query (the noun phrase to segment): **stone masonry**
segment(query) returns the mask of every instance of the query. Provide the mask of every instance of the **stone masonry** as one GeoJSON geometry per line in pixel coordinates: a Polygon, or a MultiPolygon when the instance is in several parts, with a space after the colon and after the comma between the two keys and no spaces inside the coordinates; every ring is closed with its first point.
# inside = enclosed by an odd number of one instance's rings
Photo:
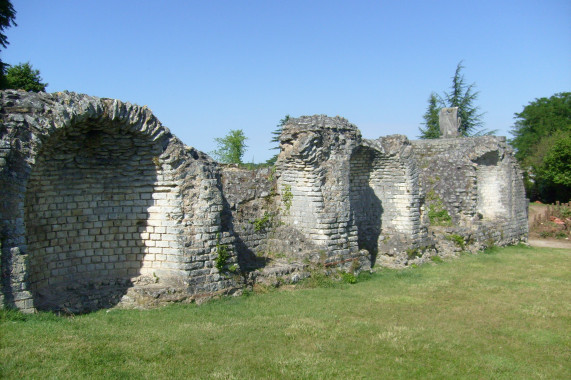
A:
{"type": "Polygon", "coordinates": [[[47,310],[75,313],[116,306],[145,307],[173,301],[192,301],[220,294],[230,294],[256,282],[295,282],[321,267],[328,273],[367,270],[376,265],[402,266],[425,261],[432,256],[525,241],[527,234],[527,210],[520,169],[503,137],[451,138],[410,142],[405,136],[393,135],[371,140],[363,139],[357,127],[343,118],[320,115],[289,119],[280,138],[281,152],[275,167],[252,170],[218,164],[202,153],[181,143],[152,114],[149,109],[115,100],[68,93],[38,94],[15,91],[0,92],[0,236],[1,263],[0,302],[3,307],[15,307],[24,311],[47,310]],[[459,236],[465,243],[457,246],[459,236]]]}

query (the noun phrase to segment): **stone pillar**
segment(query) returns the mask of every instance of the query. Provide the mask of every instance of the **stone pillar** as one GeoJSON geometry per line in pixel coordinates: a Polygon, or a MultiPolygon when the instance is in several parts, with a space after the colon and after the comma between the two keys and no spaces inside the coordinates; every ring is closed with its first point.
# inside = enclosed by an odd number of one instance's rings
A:
{"type": "Polygon", "coordinates": [[[439,115],[439,125],[441,133],[441,138],[455,138],[460,137],[459,129],[461,124],[461,120],[458,116],[458,107],[451,107],[449,108],[441,108],[439,115]]]}
{"type": "Polygon", "coordinates": [[[277,164],[280,175],[278,183],[278,190],[283,198],[289,198],[289,203],[283,219],[286,224],[294,227],[321,248],[326,255],[328,263],[339,262],[352,259],[359,251],[356,226],[351,222],[351,214],[349,198],[349,186],[350,158],[353,151],[361,141],[361,136],[356,126],[339,117],[328,117],[324,115],[293,117],[284,128],[280,138],[281,150],[277,164]]]}

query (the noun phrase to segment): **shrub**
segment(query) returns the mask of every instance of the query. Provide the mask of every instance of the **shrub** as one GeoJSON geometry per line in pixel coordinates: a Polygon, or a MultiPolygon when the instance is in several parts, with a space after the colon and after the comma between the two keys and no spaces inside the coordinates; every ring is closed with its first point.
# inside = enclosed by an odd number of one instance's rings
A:
{"type": "Polygon", "coordinates": [[[357,281],[357,279],[355,275],[351,273],[345,272],[341,272],[341,278],[343,283],[351,284],[355,284],[357,281]]]}

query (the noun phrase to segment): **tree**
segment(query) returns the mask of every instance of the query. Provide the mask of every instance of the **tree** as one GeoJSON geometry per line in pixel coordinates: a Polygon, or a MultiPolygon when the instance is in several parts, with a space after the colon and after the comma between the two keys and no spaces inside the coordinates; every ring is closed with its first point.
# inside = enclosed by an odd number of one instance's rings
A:
{"type": "Polygon", "coordinates": [[[461,60],[458,64],[452,81],[452,85],[449,93],[445,93],[445,97],[448,107],[458,107],[458,115],[461,120],[459,131],[462,136],[477,135],[486,132],[482,130],[483,124],[482,118],[483,114],[479,112],[479,107],[473,105],[479,94],[478,90],[474,92],[475,83],[468,85],[465,84],[464,75],[460,72],[464,67],[461,60]]]}
{"type": "MultiPolygon", "coordinates": [[[[4,30],[12,26],[16,26],[18,25],[14,22],[16,13],[10,1],[8,0],[0,0],[0,45],[5,49],[9,43],[7,37],[4,33],[4,30]]],[[[0,58],[0,85],[4,85],[4,79],[5,65],[0,58]]]]}
{"type": "MultiPolygon", "coordinates": [[[[283,128],[284,125],[289,121],[290,117],[289,113],[282,119],[280,121],[276,128],[272,133],[273,136],[270,142],[273,143],[277,143],[277,145],[269,149],[273,150],[280,149],[279,144],[280,138],[283,128]]],[[[269,165],[274,165],[277,160],[277,158],[278,154],[276,154],[265,162],[269,165]]]]}
{"type": "Polygon", "coordinates": [[[35,70],[29,62],[25,63],[21,63],[15,66],[11,66],[7,69],[5,77],[6,81],[6,88],[17,89],[22,89],[26,91],[32,91],[37,92],[44,91],[48,84],[46,83],[42,83],[42,79],[39,70],[35,70]]]}
{"type": "Polygon", "coordinates": [[[247,147],[245,143],[247,139],[242,130],[231,130],[224,138],[216,138],[214,139],[219,148],[211,152],[220,163],[228,163],[241,164],[243,156],[247,147]]]}
{"type": "Polygon", "coordinates": [[[461,120],[459,131],[460,135],[465,136],[470,136],[486,134],[491,134],[495,131],[487,131],[483,128],[482,113],[479,112],[479,107],[474,105],[480,92],[474,91],[475,87],[474,83],[467,85],[464,78],[462,71],[464,67],[460,61],[452,78],[452,84],[450,88],[450,92],[444,92],[442,97],[432,93],[429,99],[429,107],[423,117],[426,129],[420,128],[421,135],[420,138],[425,139],[436,138],[440,137],[440,130],[438,122],[438,115],[440,108],[449,107],[458,107],[458,115],[461,120]]]}
{"type": "Polygon", "coordinates": [[[427,110],[423,116],[424,121],[422,124],[426,127],[424,128],[420,127],[419,129],[421,133],[421,138],[426,139],[434,139],[439,138],[441,134],[439,126],[439,114],[440,108],[443,108],[442,101],[438,95],[432,92],[429,98],[429,105],[427,108],[427,110]]]}
{"type": "Polygon", "coordinates": [[[567,202],[571,195],[571,160],[570,155],[571,137],[571,92],[553,94],[550,98],[539,98],[531,102],[519,113],[515,113],[515,123],[510,133],[515,137],[509,141],[516,150],[516,157],[524,169],[524,180],[528,197],[533,200],[539,199],[545,202],[552,202],[556,200],[567,202]]]}
{"type": "Polygon", "coordinates": [[[510,132],[514,137],[510,142],[513,147],[517,149],[516,156],[521,162],[525,158],[532,155],[532,151],[541,139],[552,135],[558,131],[571,132],[571,92],[564,92],[555,94],[549,98],[542,98],[536,99],[525,106],[522,112],[514,114],[515,123],[510,132]]]}
{"type": "Polygon", "coordinates": [[[543,164],[539,172],[540,176],[546,181],[555,185],[559,185],[571,189],[571,135],[565,135],[567,136],[562,136],[552,145],[543,158],[543,164]]]}

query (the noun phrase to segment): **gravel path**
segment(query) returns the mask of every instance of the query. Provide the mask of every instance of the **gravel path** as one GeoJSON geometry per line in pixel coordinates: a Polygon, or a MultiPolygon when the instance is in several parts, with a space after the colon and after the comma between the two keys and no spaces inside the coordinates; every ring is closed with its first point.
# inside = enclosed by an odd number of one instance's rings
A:
{"type": "Polygon", "coordinates": [[[529,239],[528,242],[531,246],[535,247],[548,248],[558,248],[569,249],[571,253],[571,240],[567,240],[547,239],[529,239]]]}

